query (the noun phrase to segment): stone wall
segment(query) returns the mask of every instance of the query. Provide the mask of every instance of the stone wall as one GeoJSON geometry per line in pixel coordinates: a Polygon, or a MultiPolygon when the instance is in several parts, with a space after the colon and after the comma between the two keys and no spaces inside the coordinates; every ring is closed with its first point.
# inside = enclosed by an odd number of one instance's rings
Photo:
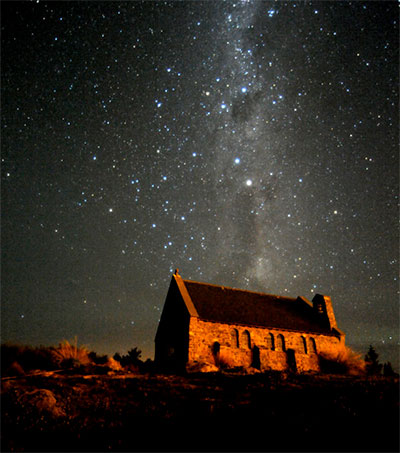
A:
{"type": "Polygon", "coordinates": [[[317,353],[321,351],[335,351],[345,339],[335,336],[296,332],[282,329],[271,329],[205,321],[191,316],[189,327],[188,364],[203,363],[212,363],[218,365],[224,365],[228,367],[239,366],[249,367],[254,365],[262,370],[279,370],[292,369],[300,372],[314,370],[319,371],[318,357],[317,353]]]}

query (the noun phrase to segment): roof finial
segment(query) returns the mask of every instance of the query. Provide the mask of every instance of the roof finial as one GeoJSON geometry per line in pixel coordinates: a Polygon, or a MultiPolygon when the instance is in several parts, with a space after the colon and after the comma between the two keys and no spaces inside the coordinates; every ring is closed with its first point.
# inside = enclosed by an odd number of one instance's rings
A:
{"type": "Polygon", "coordinates": [[[176,268],[174,274],[175,275],[179,275],[179,268],[176,268]]]}

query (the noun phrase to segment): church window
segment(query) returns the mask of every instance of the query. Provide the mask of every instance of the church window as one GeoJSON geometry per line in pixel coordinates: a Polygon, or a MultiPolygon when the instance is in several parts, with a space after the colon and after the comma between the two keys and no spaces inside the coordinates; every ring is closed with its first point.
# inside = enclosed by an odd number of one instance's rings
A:
{"type": "Polygon", "coordinates": [[[283,335],[281,334],[280,333],[277,337],[276,342],[276,350],[283,351],[287,350],[286,349],[285,344],[285,340],[283,335]]]}
{"type": "Polygon", "coordinates": [[[231,333],[232,341],[232,346],[236,348],[239,348],[239,333],[237,329],[233,329],[231,333]]]}
{"type": "Polygon", "coordinates": [[[274,335],[271,333],[270,332],[266,338],[266,346],[268,349],[273,350],[275,349],[275,344],[274,335]]]}
{"type": "Polygon", "coordinates": [[[307,347],[306,338],[303,336],[300,337],[300,342],[301,352],[305,353],[306,355],[307,353],[307,347]]]}
{"type": "Polygon", "coordinates": [[[310,347],[310,351],[313,353],[317,353],[316,343],[314,338],[310,338],[309,341],[310,347]]]}
{"type": "Polygon", "coordinates": [[[243,347],[251,349],[251,341],[250,334],[246,329],[242,334],[242,340],[243,347]]]}

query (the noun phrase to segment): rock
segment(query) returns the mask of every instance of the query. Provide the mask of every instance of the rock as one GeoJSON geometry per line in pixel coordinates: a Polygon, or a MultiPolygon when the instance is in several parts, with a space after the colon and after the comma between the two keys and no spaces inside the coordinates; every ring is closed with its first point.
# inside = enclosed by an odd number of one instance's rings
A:
{"type": "Polygon", "coordinates": [[[4,375],[7,376],[21,376],[25,374],[25,372],[21,365],[16,361],[14,361],[8,368],[5,372],[4,375]]]}
{"type": "Polygon", "coordinates": [[[257,374],[262,372],[258,369],[253,367],[247,367],[249,368],[245,368],[246,375],[247,374],[257,374]]]}
{"type": "Polygon", "coordinates": [[[31,409],[38,412],[40,414],[47,414],[53,417],[61,417],[66,415],[62,408],[60,408],[54,395],[50,390],[46,389],[37,389],[30,392],[25,393],[19,397],[19,402],[23,405],[25,409],[31,409]]]}
{"type": "Polygon", "coordinates": [[[187,367],[187,372],[191,373],[200,372],[206,373],[211,372],[220,372],[219,368],[215,365],[210,363],[202,362],[194,362],[187,367]]]}

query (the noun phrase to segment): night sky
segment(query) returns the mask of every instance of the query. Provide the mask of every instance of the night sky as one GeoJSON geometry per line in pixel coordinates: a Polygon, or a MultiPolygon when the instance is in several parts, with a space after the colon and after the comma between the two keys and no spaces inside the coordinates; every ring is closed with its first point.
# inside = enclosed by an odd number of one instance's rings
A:
{"type": "Polygon", "coordinates": [[[398,2],[365,2],[241,1],[105,2],[2,2],[1,96],[2,284],[2,341],[50,345],[78,336],[78,342],[100,353],[124,352],[135,346],[143,351],[143,357],[153,357],[155,333],[173,270],[178,267],[183,278],[281,295],[312,297],[318,292],[331,296],[339,327],[347,333],[347,343],[364,353],[372,343],[383,359],[394,361],[399,342],[398,275],[398,123],[398,2]]]}

